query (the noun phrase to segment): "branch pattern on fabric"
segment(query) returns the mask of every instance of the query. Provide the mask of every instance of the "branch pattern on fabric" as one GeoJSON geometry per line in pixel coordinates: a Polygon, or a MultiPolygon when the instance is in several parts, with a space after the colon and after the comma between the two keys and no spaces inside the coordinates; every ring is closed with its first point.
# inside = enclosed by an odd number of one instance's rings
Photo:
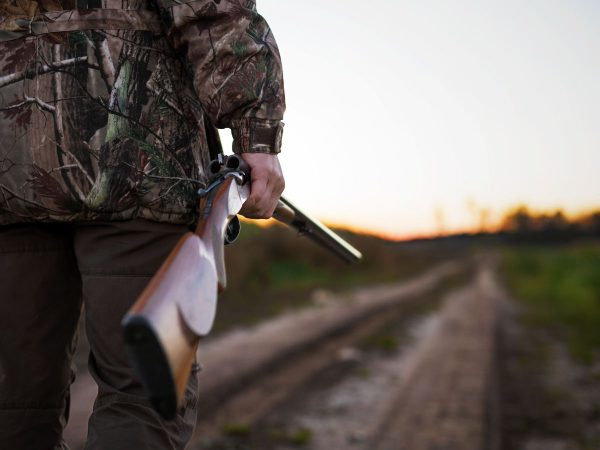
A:
{"type": "Polygon", "coordinates": [[[210,160],[206,126],[233,128],[234,151],[278,153],[280,149],[285,103],[279,51],[268,24],[257,12],[255,2],[242,0],[196,0],[189,2],[161,0],[0,0],[0,161],[12,161],[0,171],[0,224],[28,221],[119,220],[142,218],[164,222],[193,224],[197,217],[195,191],[207,181],[205,170],[210,160]]]}

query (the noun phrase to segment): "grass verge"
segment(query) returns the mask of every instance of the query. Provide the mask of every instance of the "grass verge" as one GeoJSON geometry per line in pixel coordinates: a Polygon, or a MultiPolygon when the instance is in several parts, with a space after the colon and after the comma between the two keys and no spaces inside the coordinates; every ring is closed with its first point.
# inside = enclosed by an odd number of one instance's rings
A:
{"type": "Polygon", "coordinates": [[[591,363],[597,359],[600,348],[600,245],[598,242],[565,246],[541,247],[543,246],[518,247],[504,250],[504,271],[507,282],[514,295],[527,306],[524,319],[533,325],[549,328],[557,337],[566,344],[573,357],[584,363],[591,363]]]}

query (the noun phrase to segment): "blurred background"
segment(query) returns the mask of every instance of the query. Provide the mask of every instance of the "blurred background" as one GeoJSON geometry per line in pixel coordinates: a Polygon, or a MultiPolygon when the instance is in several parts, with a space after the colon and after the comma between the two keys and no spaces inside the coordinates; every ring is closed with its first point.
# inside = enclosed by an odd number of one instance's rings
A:
{"type": "MultiPolygon", "coordinates": [[[[365,254],[363,263],[349,267],[306,239],[270,221],[245,222],[240,240],[227,248],[229,286],[220,299],[216,330],[201,348],[201,407],[198,431],[191,444],[191,449],[465,449],[581,450],[600,449],[600,57],[600,2],[541,0],[518,2],[348,0],[344,2],[304,1],[301,5],[273,0],[260,0],[257,7],[274,31],[284,63],[287,104],[282,162],[287,184],[285,195],[303,210],[327,223],[365,254]]],[[[82,445],[93,388],[85,369],[86,350],[83,338],[77,363],[80,376],[74,387],[74,407],[67,437],[75,448],[82,445]]],[[[226,149],[231,147],[229,131],[220,134],[226,149]]]]}

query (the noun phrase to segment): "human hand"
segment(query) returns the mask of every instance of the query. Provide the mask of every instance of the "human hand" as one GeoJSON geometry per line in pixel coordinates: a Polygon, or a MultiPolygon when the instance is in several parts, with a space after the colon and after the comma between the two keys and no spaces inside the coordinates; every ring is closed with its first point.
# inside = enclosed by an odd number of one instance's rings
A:
{"type": "Polygon", "coordinates": [[[272,216],[285,185],[283,174],[278,158],[277,154],[259,153],[245,153],[241,156],[251,169],[251,189],[250,196],[243,205],[240,214],[248,218],[259,219],[266,219],[272,216]]]}

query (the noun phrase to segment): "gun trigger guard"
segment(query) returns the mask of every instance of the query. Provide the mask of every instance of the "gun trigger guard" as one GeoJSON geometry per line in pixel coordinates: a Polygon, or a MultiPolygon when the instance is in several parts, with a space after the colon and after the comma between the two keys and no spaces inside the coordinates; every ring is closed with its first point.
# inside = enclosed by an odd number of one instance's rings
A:
{"type": "Polygon", "coordinates": [[[241,229],[241,224],[239,219],[236,214],[228,223],[226,227],[224,243],[226,245],[233,243],[238,237],[240,233],[241,229]]]}

